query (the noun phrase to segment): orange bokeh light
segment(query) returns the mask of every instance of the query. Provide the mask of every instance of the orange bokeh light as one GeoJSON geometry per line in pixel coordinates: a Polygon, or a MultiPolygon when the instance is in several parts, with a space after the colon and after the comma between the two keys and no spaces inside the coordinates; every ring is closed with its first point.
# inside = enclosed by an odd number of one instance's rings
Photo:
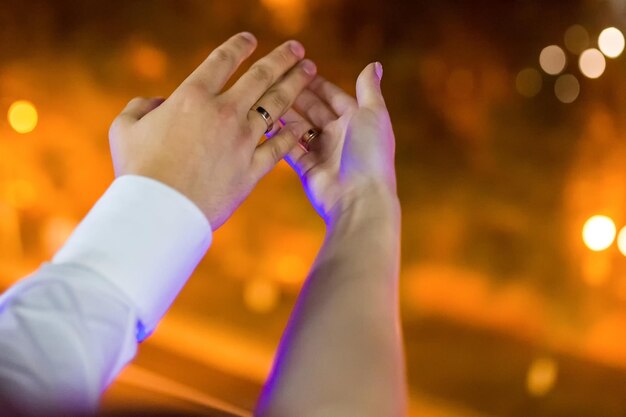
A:
{"type": "Polygon", "coordinates": [[[166,75],[168,64],[168,60],[166,54],[157,48],[153,46],[145,44],[141,44],[134,49],[131,56],[131,65],[134,72],[140,77],[149,80],[160,80],[166,75]]]}
{"type": "Polygon", "coordinates": [[[30,101],[24,100],[18,100],[11,105],[8,110],[7,117],[10,125],[16,132],[24,134],[33,131],[37,125],[38,121],[38,116],[36,108],[30,101]]]}
{"type": "Polygon", "coordinates": [[[531,364],[527,373],[527,391],[533,396],[538,397],[546,395],[554,386],[557,379],[558,371],[558,365],[552,358],[536,358],[531,364]]]}
{"type": "Polygon", "coordinates": [[[9,205],[17,209],[26,209],[32,206],[36,202],[38,195],[35,184],[27,180],[19,179],[7,183],[4,189],[3,196],[5,200],[9,203],[9,205]]]}
{"type": "Polygon", "coordinates": [[[261,2],[264,7],[270,10],[273,14],[275,28],[286,34],[294,34],[301,30],[307,18],[307,5],[305,0],[262,0],[261,2]]]}
{"type": "Polygon", "coordinates": [[[244,290],[244,301],[247,308],[256,313],[266,313],[274,309],[279,301],[280,291],[275,282],[263,279],[256,279],[246,283],[244,290]]]}

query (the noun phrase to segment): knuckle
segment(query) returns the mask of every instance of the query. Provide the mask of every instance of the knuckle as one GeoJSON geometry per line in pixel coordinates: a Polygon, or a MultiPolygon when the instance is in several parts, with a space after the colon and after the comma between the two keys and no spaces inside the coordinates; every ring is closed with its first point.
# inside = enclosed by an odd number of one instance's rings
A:
{"type": "Polygon", "coordinates": [[[194,103],[198,103],[203,101],[207,98],[207,93],[206,86],[200,82],[190,82],[180,89],[180,95],[184,102],[194,103]]]}
{"type": "Polygon", "coordinates": [[[273,75],[271,70],[265,65],[261,64],[258,64],[253,66],[250,70],[252,76],[257,82],[265,84],[271,84],[273,81],[273,75]]]}
{"type": "Polygon", "coordinates": [[[355,114],[358,112],[359,108],[358,104],[354,103],[351,103],[347,105],[346,112],[350,116],[355,114]]]}
{"type": "Polygon", "coordinates": [[[239,129],[239,134],[241,138],[249,138],[253,136],[254,132],[253,128],[250,125],[246,123],[246,124],[241,125],[239,129]]]}
{"type": "Polygon", "coordinates": [[[285,147],[285,142],[283,138],[276,138],[277,140],[273,147],[270,150],[270,155],[271,159],[274,163],[278,163],[283,157],[283,150],[285,147]]]}
{"type": "Polygon", "coordinates": [[[311,104],[310,103],[309,109],[311,110],[309,110],[311,114],[324,114],[328,113],[327,106],[321,102],[315,102],[311,104]]]}
{"type": "Polygon", "coordinates": [[[113,121],[109,128],[108,135],[109,133],[109,138],[110,140],[118,135],[121,129],[121,125],[122,123],[120,118],[118,115],[113,121]]]}
{"type": "Polygon", "coordinates": [[[281,132],[289,142],[295,141],[295,140],[299,139],[303,132],[305,131],[303,126],[299,126],[298,124],[293,123],[289,123],[284,126],[281,132]]]}
{"type": "Polygon", "coordinates": [[[277,50],[275,54],[275,58],[280,64],[285,65],[290,63],[294,61],[294,55],[290,50],[288,46],[285,46],[277,50]]]}
{"type": "Polygon", "coordinates": [[[227,64],[231,64],[235,61],[233,53],[231,51],[224,47],[219,47],[212,52],[212,59],[218,62],[218,63],[227,64]]]}
{"type": "Polygon", "coordinates": [[[233,103],[229,102],[223,102],[217,105],[217,112],[218,116],[222,121],[231,120],[237,117],[238,109],[233,103]]]}
{"type": "Polygon", "coordinates": [[[290,102],[288,94],[282,90],[276,90],[269,95],[269,99],[272,106],[278,109],[285,109],[289,106],[290,102]]]}

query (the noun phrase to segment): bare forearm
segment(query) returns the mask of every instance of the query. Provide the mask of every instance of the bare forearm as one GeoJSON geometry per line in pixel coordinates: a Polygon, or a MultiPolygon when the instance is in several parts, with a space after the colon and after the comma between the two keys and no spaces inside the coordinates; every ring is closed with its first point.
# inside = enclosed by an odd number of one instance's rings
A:
{"type": "Polygon", "coordinates": [[[398,283],[400,216],[399,204],[393,196],[376,196],[369,200],[354,200],[335,207],[328,229],[327,237],[304,287],[281,346],[273,374],[259,408],[259,415],[277,416],[300,415],[322,415],[397,416],[405,414],[405,378],[398,308],[398,283]]]}

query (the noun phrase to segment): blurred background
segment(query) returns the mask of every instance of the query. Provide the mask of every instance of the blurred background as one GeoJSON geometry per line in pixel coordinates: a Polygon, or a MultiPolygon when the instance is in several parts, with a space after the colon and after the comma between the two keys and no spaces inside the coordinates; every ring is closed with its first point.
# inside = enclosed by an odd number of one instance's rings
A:
{"type": "MultiPolygon", "coordinates": [[[[480,417],[497,416],[626,416],[626,96],[626,59],[622,55],[626,25],[626,0],[429,1],[319,0],[180,0],[160,1],[2,0],[0,14],[0,289],[4,289],[51,257],[113,179],[107,136],[109,123],[132,96],[166,96],[214,48],[235,32],[249,29],[261,40],[257,58],[291,37],[301,40],[322,74],[353,93],[355,77],[367,63],[380,59],[385,66],[384,88],[397,136],[397,165],[404,218],[403,233],[402,309],[409,371],[412,416],[480,417]]],[[[324,224],[310,207],[296,177],[283,162],[258,187],[230,221],[217,232],[210,251],[154,335],[142,345],[138,357],[104,395],[104,411],[146,407],[202,414],[215,407],[242,414],[251,410],[270,367],[273,353],[299,290],[324,235],[324,224]]]]}

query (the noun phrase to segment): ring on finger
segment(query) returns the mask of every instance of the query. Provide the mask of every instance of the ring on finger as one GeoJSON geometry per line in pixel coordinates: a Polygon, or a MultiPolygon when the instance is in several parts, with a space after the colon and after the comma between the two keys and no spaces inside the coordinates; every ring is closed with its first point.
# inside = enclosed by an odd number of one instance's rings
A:
{"type": "Polygon", "coordinates": [[[262,140],[269,139],[270,139],[278,134],[286,124],[286,123],[283,118],[279,118],[277,123],[274,123],[273,127],[272,127],[271,131],[264,133],[265,139],[262,140]]]}
{"type": "Polygon", "coordinates": [[[311,128],[300,138],[299,143],[302,148],[307,152],[309,152],[311,148],[311,144],[312,144],[314,140],[320,136],[322,132],[319,129],[315,128],[311,128]]]}
{"type": "Polygon", "coordinates": [[[259,114],[261,115],[267,126],[267,128],[265,132],[265,134],[269,133],[273,129],[274,125],[274,122],[272,116],[263,107],[259,106],[257,106],[254,110],[259,114]]]}
{"type": "Polygon", "coordinates": [[[279,119],[278,122],[273,124],[272,128],[268,133],[267,131],[264,135],[266,139],[270,139],[278,134],[282,129],[285,125],[282,121],[282,119],[279,119]]]}

